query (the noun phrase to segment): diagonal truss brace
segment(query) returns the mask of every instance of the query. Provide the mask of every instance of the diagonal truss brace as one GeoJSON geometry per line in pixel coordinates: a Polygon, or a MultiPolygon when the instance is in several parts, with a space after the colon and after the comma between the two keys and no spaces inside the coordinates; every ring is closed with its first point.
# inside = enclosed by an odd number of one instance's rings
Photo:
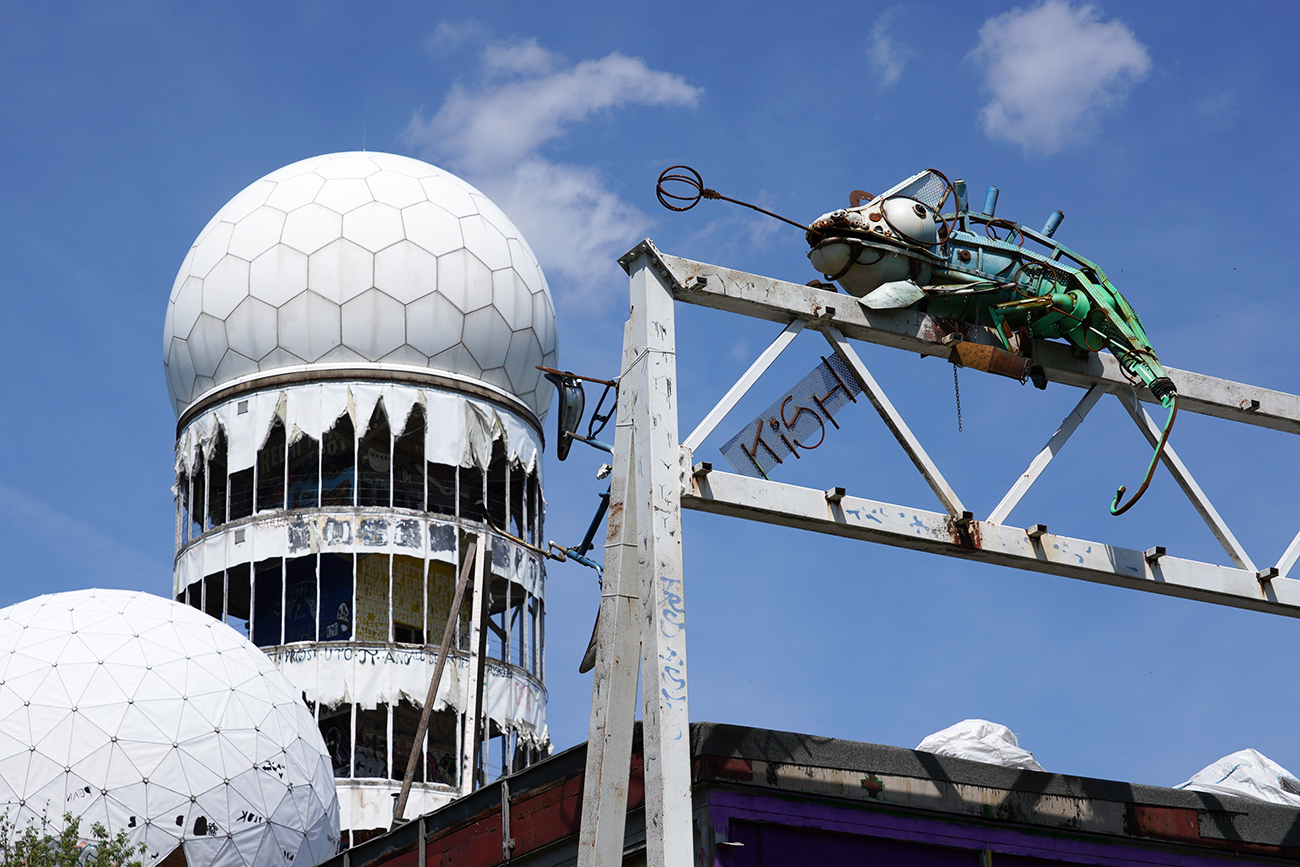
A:
{"type": "Polygon", "coordinates": [[[1092,385],[1038,454],[1031,462],[1029,466],[994,509],[987,520],[992,523],[1002,524],[1072,435],[1106,391],[1102,385],[1092,385]]]}
{"type": "MultiPolygon", "coordinates": [[[[1180,459],[1171,444],[1166,444],[1162,456],[1162,460],[1190,501],[1237,567],[1255,572],[1257,568],[1180,459]]],[[[1140,406],[1131,391],[1120,391],[1115,394],[1153,447],[1157,446],[1161,436],[1161,429],[1140,406]]]]}
{"type": "Polygon", "coordinates": [[[902,447],[951,516],[960,517],[966,510],[960,499],[890,401],[865,365],[840,331],[833,326],[824,326],[822,330],[827,340],[835,351],[851,370],[871,402],[902,447]]]}
{"type": "Polygon", "coordinates": [[[797,318],[788,324],[782,332],[756,360],[735,384],[683,442],[683,447],[693,450],[699,446],[744,396],[770,366],[804,328],[805,320],[797,318]]]}

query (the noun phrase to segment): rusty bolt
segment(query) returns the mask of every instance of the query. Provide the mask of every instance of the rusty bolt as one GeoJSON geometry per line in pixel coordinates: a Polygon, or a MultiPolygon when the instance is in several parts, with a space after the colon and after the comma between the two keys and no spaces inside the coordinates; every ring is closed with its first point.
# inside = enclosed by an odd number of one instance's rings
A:
{"type": "Polygon", "coordinates": [[[971,253],[967,250],[961,250],[958,254],[958,258],[963,262],[968,262],[972,259],[971,253]]]}
{"type": "Polygon", "coordinates": [[[882,218],[881,213],[877,211],[874,211],[869,214],[869,219],[873,222],[879,222],[882,218]]]}

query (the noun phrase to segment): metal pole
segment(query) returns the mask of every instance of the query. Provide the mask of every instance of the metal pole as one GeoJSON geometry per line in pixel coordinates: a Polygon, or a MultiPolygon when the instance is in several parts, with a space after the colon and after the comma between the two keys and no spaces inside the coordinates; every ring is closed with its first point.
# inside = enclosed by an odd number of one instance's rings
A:
{"type": "MultiPolygon", "coordinates": [[[[640,639],[637,617],[640,606],[636,509],[625,507],[638,501],[630,486],[634,451],[632,436],[633,398],[631,388],[619,394],[609,498],[609,516],[597,630],[591,713],[578,856],[579,867],[622,864],[631,748],[636,705],[640,639]]],[[[625,375],[635,356],[629,321],[625,329],[622,371],[625,375]]]]}
{"type": "Polygon", "coordinates": [[[474,567],[473,605],[470,633],[471,655],[465,707],[465,716],[461,747],[461,766],[458,787],[462,795],[473,791],[477,748],[479,742],[477,732],[482,693],[485,686],[481,681],[483,618],[483,600],[486,594],[484,584],[484,558],[486,537],[480,534],[477,539],[474,567]]]}
{"type": "Polygon", "coordinates": [[[471,547],[457,584],[448,620],[445,627],[433,676],[430,683],[406,769],[402,785],[394,811],[392,829],[402,823],[415,771],[420,762],[423,751],[421,747],[427,731],[429,719],[459,618],[459,612],[474,562],[476,561],[475,548],[471,547]]]}
{"type": "Polygon", "coordinates": [[[674,302],[668,275],[653,270],[649,256],[642,254],[631,265],[632,334],[636,355],[630,372],[620,381],[629,389],[632,412],[633,470],[641,596],[643,741],[646,795],[645,817],[648,867],[677,867],[694,863],[692,825],[689,722],[687,691],[686,629],[681,538],[681,494],[690,472],[682,466],[677,424],[674,302]]]}

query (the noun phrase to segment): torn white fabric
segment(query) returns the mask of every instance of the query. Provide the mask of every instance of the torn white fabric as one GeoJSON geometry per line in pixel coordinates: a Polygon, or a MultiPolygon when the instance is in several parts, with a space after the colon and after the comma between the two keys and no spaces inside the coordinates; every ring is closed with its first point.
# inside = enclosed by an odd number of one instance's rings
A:
{"type": "Polygon", "coordinates": [[[517,671],[489,663],[487,667],[487,692],[485,698],[485,711],[488,717],[500,725],[504,722],[514,728],[534,746],[539,747],[547,741],[548,735],[545,720],[545,695],[541,686],[517,671]]]}
{"type": "MultiPolygon", "coordinates": [[[[422,708],[437,664],[436,650],[360,646],[343,642],[338,644],[276,649],[269,655],[273,663],[308,700],[331,708],[345,702],[354,702],[364,709],[373,709],[381,704],[394,704],[404,699],[422,708]]],[[[521,672],[489,662],[486,673],[485,714],[499,726],[512,728],[534,746],[541,746],[548,738],[545,716],[545,694],[542,686],[521,672]]],[[[455,654],[448,659],[433,706],[434,711],[448,709],[463,711],[470,660],[455,654]]]]}
{"type": "MultiPolygon", "coordinates": [[[[373,709],[380,704],[395,704],[404,699],[422,708],[436,665],[437,651],[420,649],[360,646],[347,642],[302,647],[278,648],[270,653],[272,661],[291,683],[312,701],[331,708],[345,702],[354,702],[364,709],[373,709]]],[[[453,656],[446,667],[434,703],[435,712],[449,707],[460,710],[462,669],[468,664],[462,658],[453,656]]]]}
{"type": "Polygon", "coordinates": [[[439,389],[371,383],[315,383],[259,392],[225,402],[192,421],[177,439],[176,472],[191,473],[199,450],[209,456],[219,429],[226,432],[228,471],[232,473],[252,467],[276,417],[284,423],[289,443],[305,435],[320,440],[345,412],[351,418],[356,439],[362,438],[376,406],[382,401],[393,435],[401,435],[414,405],[422,405],[426,411],[425,454],[428,461],[445,465],[488,468],[493,442],[501,438],[509,462],[521,464],[526,472],[540,471],[541,440],[539,434],[521,418],[488,403],[439,389]]]}
{"type": "Polygon", "coordinates": [[[997,765],[1009,768],[1040,771],[1044,770],[1030,752],[1021,748],[1015,735],[1006,726],[980,719],[967,719],[926,737],[915,749],[921,751],[997,765]]]}
{"type": "Polygon", "coordinates": [[[1233,753],[1218,760],[1195,774],[1178,788],[1213,794],[1228,795],[1293,806],[1300,806],[1300,781],[1286,769],[1254,749],[1245,749],[1233,753]]]}

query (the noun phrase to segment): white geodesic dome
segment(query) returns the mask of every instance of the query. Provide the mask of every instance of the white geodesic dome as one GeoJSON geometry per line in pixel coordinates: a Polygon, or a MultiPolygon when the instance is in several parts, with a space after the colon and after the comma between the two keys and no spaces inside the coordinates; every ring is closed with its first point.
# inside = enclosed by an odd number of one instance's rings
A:
{"type": "Polygon", "coordinates": [[[507,216],[478,190],[446,171],[415,159],[383,153],[355,152],[321,156],[294,163],[255,182],[224,206],[200,233],[181,266],[170,297],[164,329],[164,359],[170,396],[177,414],[214,387],[254,374],[307,365],[385,365],[429,368],[485,382],[519,398],[542,420],[552,391],[535,365],[556,365],[556,326],[552,297],[534,254],[507,216]]]}
{"type": "Polygon", "coordinates": [[[96,821],[145,845],[144,865],[157,863],[181,844],[188,864],[218,867],[311,866],[336,853],[339,839],[339,807],[329,756],[312,715],[263,652],[226,625],[193,608],[139,591],[87,590],[46,595],[0,610],[0,808],[21,828],[45,815],[59,826],[65,811],[81,817],[85,830],[96,821]]]}

